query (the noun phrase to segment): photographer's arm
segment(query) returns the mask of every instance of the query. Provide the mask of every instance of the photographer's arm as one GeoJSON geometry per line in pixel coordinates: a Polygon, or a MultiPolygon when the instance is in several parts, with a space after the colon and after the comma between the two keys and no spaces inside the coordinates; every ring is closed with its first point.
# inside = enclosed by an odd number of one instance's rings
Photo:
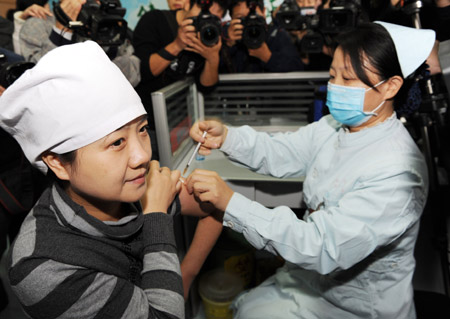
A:
{"type": "MultiPolygon", "coordinates": [[[[168,44],[164,49],[172,56],[176,56],[185,49],[187,45],[191,43],[191,38],[195,36],[195,28],[192,24],[192,19],[187,19],[182,21],[182,22],[178,29],[178,34],[174,41],[168,44]]],[[[162,57],[158,52],[151,54],[149,61],[149,65],[151,73],[155,76],[160,75],[170,64],[172,60],[162,57]]]]}
{"type": "Polygon", "coordinates": [[[235,45],[237,41],[241,40],[242,38],[243,31],[244,27],[241,23],[241,19],[234,19],[230,21],[227,32],[226,44],[229,48],[235,45]]]}
{"type": "MultiPolygon", "coordinates": [[[[265,60],[260,59],[265,63],[264,68],[266,71],[273,72],[279,72],[300,71],[305,68],[296,48],[292,42],[287,32],[281,29],[278,29],[276,35],[270,38],[267,43],[263,43],[267,46],[267,48],[271,53],[269,59],[265,60]]],[[[260,49],[252,50],[252,51],[256,51],[262,49],[264,45],[260,49]]],[[[248,54],[252,55],[251,51],[250,49],[248,54]]]]}
{"type": "Polygon", "coordinates": [[[219,54],[222,44],[222,41],[220,37],[218,43],[213,46],[207,46],[202,43],[199,36],[191,39],[191,43],[184,50],[194,52],[205,58],[205,64],[201,73],[199,79],[201,86],[208,88],[214,86],[218,82],[219,78],[219,63],[220,59],[219,54]]]}
{"type": "Polygon", "coordinates": [[[50,11],[47,3],[44,7],[37,4],[33,4],[25,9],[24,11],[18,11],[14,13],[14,32],[12,36],[13,40],[14,52],[22,56],[22,53],[20,47],[20,43],[19,39],[20,31],[25,22],[28,18],[33,17],[44,19],[44,20],[54,15],[50,11]]]}
{"type": "Polygon", "coordinates": [[[263,62],[267,64],[272,56],[272,53],[268,46],[266,42],[264,42],[259,48],[255,49],[248,49],[249,55],[257,58],[263,62]]]}
{"type": "Polygon", "coordinates": [[[209,87],[213,86],[218,83],[219,77],[219,60],[220,62],[219,54],[222,43],[220,37],[218,42],[215,46],[211,47],[206,47],[208,48],[206,51],[207,58],[205,58],[205,64],[200,76],[200,83],[205,87],[209,87]]]}
{"type": "MultiPolygon", "coordinates": [[[[79,14],[83,5],[86,3],[86,0],[63,0],[60,5],[65,14],[69,17],[71,21],[76,21],[79,14]]],[[[58,21],[56,21],[55,25],[58,29],[62,30],[66,29],[66,32],[71,33],[72,33],[72,30],[68,29],[58,21]]]]}
{"type": "MultiPolygon", "coordinates": [[[[19,46],[22,54],[25,58],[28,61],[36,63],[44,55],[51,50],[58,46],[72,43],[71,38],[72,35],[70,31],[57,21],[53,22],[55,20],[35,18],[33,17],[26,20],[20,31],[19,38],[19,46]]],[[[83,4],[87,1],[85,0],[64,0],[61,4],[61,8],[71,20],[75,20],[79,13],[83,4]]]]}

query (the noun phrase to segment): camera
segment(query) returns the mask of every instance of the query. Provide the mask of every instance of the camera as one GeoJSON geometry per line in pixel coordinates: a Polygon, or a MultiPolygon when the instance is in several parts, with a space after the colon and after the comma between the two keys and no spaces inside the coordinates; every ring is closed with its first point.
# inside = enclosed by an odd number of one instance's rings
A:
{"type": "Polygon", "coordinates": [[[301,41],[301,50],[306,53],[318,53],[322,51],[323,44],[327,41],[330,42],[332,37],[341,32],[347,31],[352,28],[356,27],[361,11],[361,5],[360,0],[354,0],[350,1],[340,0],[331,1],[329,9],[320,9],[316,11],[314,8],[300,8],[297,4],[295,0],[285,0],[280,7],[279,11],[276,16],[276,18],[281,27],[289,31],[298,30],[307,30],[306,34],[301,41]]]}
{"type": "Polygon", "coordinates": [[[119,0],[88,0],[82,7],[76,21],[71,21],[61,8],[59,4],[54,4],[54,13],[57,20],[65,26],[73,30],[76,35],[91,39],[102,46],[118,46],[124,43],[127,33],[127,23],[123,18],[127,9],[122,8],[119,0]]]}
{"type": "Polygon", "coordinates": [[[256,49],[260,47],[264,43],[266,38],[267,28],[265,18],[261,16],[256,13],[257,1],[253,0],[248,0],[247,5],[250,10],[247,16],[241,19],[241,23],[244,27],[242,37],[242,42],[247,48],[252,49],[256,49]]]}
{"type": "Polygon", "coordinates": [[[6,88],[10,86],[15,81],[27,70],[35,66],[35,63],[22,61],[14,62],[8,62],[6,56],[0,53],[0,85],[6,88]]]}
{"type": "Polygon", "coordinates": [[[276,18],[281,28],[289,31],[296,30],[306,30],[312,23],[312,19],[316,13],[315,9],[310,7],[304,8],[300,8],[295,0],[285,0],[280,6],[276,18]]]}
{"type": "Polygon", "coordinates": [[[219,39],[221,35],[221,23],[220,19],[216,16],[210,13],[209,9],[212,4],[212,0],[197,0],[197,3],[201,6],[201,11],[198,16],[189,18],[193,20],[193,24],[198,32],[200,33],[200,39],[204,45],[211,47],[218,43],[219,39]]]}
{"type": "Polygon", "coordinates": [[[328,9],[322,9],[318,11],[318,29],[322,32],[326,34],[336,34],[340,32],[346,31],[356,26],[361,9],[361,5],[357,1],[353,2],[349,1],[334,1],[332,6],[328,9]]]}

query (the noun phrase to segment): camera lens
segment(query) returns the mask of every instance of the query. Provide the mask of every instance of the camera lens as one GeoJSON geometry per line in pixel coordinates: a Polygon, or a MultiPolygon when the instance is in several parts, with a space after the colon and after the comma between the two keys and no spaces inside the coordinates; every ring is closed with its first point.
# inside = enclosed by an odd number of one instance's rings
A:
{"type": "Polygon", "coordinates": [[[218,42],[219,38],[219,31],[218,31],[216,26],[212,25],[207,25],[202,28],[201,33],[201,40],[204,44],[208,46],[212,46],[218,42]]]}
{"type": "Polygon", "coordinates": [[[253,39],[255,39],[255,40],[259,38],[261,34],[261,28],[260,28],[256,26],[250,26],[248,30],[248,36],[253,39]]]}
{"type": "Polygon", "coordinates": [[[256,23],[252,22],[250,25],[246,25],[243,32],[243,36],[242,39],[244,44],[250,49],[257,49],[264,43],[266,34],[264,25],[261,24],[257,22],[256,23]]]}

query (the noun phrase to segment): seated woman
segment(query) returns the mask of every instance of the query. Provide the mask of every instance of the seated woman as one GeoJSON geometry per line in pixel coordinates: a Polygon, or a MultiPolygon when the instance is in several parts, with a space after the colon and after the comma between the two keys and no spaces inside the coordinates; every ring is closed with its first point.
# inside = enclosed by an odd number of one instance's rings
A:
{"type": "Polygon", "coordinates": [[[286,259],[285,265],[259,286],[239,296],[234,302],[235,318],[306,318],[415,318],[412,279],[415,267],[414,248],[419,229],[420,218],[426,202],[428,190],[427,168],[423,155],[396,114],[405,112],[405,104],[398,98],[409,96],[401,91],[411,92],[406,108],[410,111],[421,103],[411,97],[417,93],[417,79],[425,69],[424,63],[434,46],[435,34],[432,30],[419,30],[381,22],[363,24],[342,36],[331,65],[327,96],[327,104],[331,114],[294,132],[271,136],[248,127],[229,128],[216,121],[198,122],[191,130],[191,137],[204,143],[200,152],[205,155],[213,148],[219,148],[232,159],[242,163],[258,172],[279,177],[306,176],[303,186],[304,202],[310,210],[302,221],[286,206],[269,209],[234,192],[213,172],[197,170],[187,180],[188,188],[202,200],[211,202],[219,209],[225,211],[223,224],[242,234],[256,249],[264,249],[286,259]],[[203,131],[207,132],[206,141],[202,136],[203,131]]]}
{"type": "MultiPolygon", "coordinates": [[[[13,292],[17,295],[27,315],[33,318],[184,318],[183,284],[173,227],[173,216],[180,213],[208,216],[208,206],[200,206],[181,184],[179,171],[173,171],[152,160],[146,113],[138,96],[131,85],[98,44],[89,41],[82,43],[64,46],[52,50],[5,91],[0,101],[0,125],[18,141],[30,162],[42,171],[53,175],[55,181],[44,193],[26,218],[18,235],[10,250],[8,273],[13,292]]],[[[207,240],[190,254],[197,270],[222,229],[220,224],[211,217],[206,217],[214,220],[205,235],[207,240]]]]}

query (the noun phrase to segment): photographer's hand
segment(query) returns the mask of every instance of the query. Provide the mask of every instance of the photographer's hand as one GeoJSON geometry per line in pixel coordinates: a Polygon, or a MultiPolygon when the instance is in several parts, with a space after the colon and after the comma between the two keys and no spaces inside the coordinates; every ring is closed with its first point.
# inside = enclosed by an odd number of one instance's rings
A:
{"type": "Polygon", "coordinates": [[[218,43],[213,46],[207,46],[200,40],[200,36],[198,33],[197,37],[192,38],[191,43],[184,50],[189,51],[197,53],[203,57],[207,61],[214,64],[217,63],[218,66],[219,60],[219,52],[221,48],[222,44],[220,36],[218,43]]]}
{"type": "MultiPolygon", "coordinates": [[[[166,46],[164,48],[168,53],[174,56],[178,56],[187,46],[187,45],[192,43],[192,39],[195,38],[195,26],[192,25],[192,19],[185,19],[179,24],[177,37],[170,43],[166,46]]],[[[149,65],[151,73],[155,76],[160,75],[169,65],[172,62],[160,56],[157,52],[152,54],[149,59],[149,65]]]]}
{"type": "Polygon", "coordinates": [[[241,19],[232,19],[230,23],[228,30],[228,36],[226,44],[230,47],[235,45],[237,40],[238,41],[242,39],[242,37],[244,27],[241,23],[241,19]]]}
{"type": "Polygon", "coordinates": [[[196,37],[196,29],[194,25],[193,24],[193,20],[188,18],[188,19],[183,20],[179,26],[177,36],[174,42],[177,46],[179,50],[180,51],[176,53],[179,53],[192,43],[192,39],[196,37]]]}
{"type": "MultiPolygon", "coordinates": [[[[61,8],[64,12],[71,20],[72,21],[76,21],[79,14],[83,5],[86,3],[86,0],[64,0],[62,1],[61,2],[61,8]]],[[[56,27],[62,30],[65,29],[65,25],[64,27],[60,22],[56,21],[56,24],[55,22],[56,27]]],[[[72,32],[70,29],[65,32],[72,32]]]]}
{"type": "Polygon", "coordinates": [[[265,63],[267,63],[270,59],[272,55],[272,53],[266,43],[267,42],[263,42],[263,43],[259,48],[255,49],[248,49],[249,55],[257,58],[265,63]]]}
{"type": "Polygon", "coordinates": [[[205,45],[201,42],[199,34],[198,37],[193,38],[191,44],[184,49],[187,51],[195,52],[205,58],[205,64],[202,71],[200,75],[200,82],[203,86],[208,87],[215,85],[218,81],[219,77],[218,78],[219,60],[220,60],[219,53],[222,44],[220,36],[218,43],[211,47],[205,45]]]}
{"type": "Polygon", "coordinates": [[[52,12],[47,8],[39,5],[37,4],[33,4],[25,9],[20,16],[21,19],[25,20],[29,18],[30,17],[36,17],[44,20],[49,16],[53,16],[52,12]]]}

